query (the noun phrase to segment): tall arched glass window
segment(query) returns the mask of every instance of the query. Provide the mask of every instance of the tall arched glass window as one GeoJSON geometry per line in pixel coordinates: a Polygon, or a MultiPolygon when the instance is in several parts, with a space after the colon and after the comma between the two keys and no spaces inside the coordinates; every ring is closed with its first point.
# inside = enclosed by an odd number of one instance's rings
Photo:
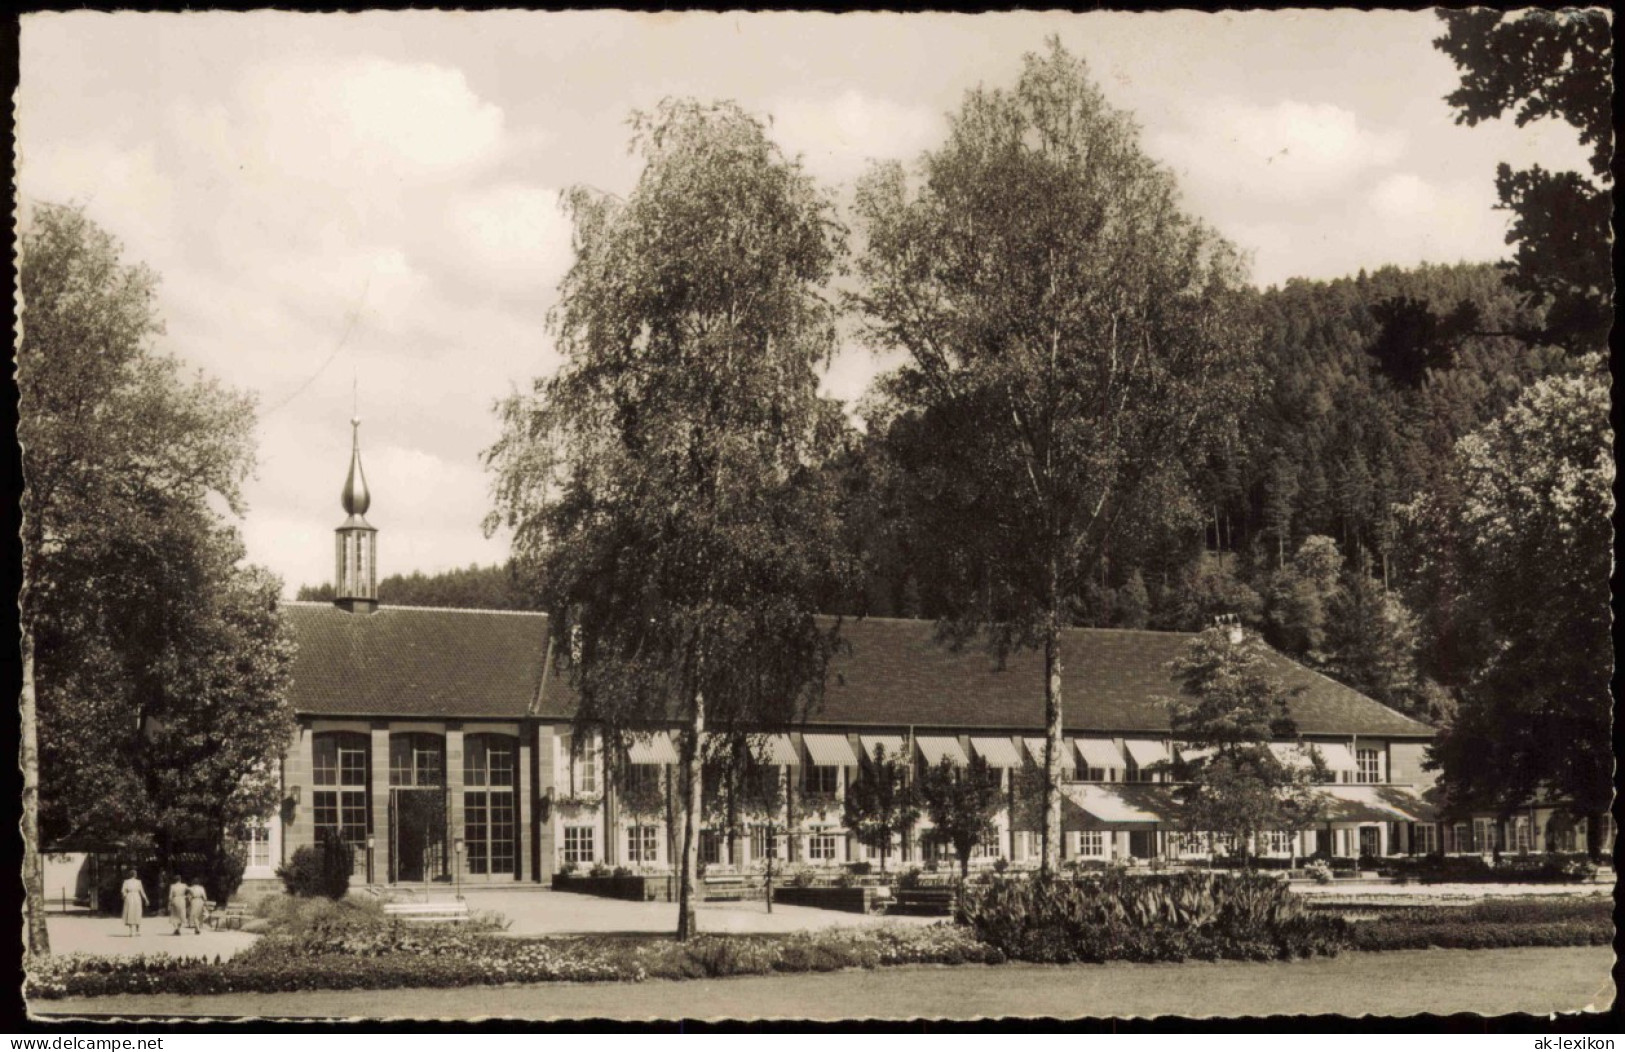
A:
{"type": "Polygon", "coordinates": [[[444,738],[439,735],[424,733],[397,733],[390,736],[390,786],[395,787],[438,787],[444,785],[444,738]]]}
{"type": "Polygon", "coordinates": [[[476,734],[467,736],[464,743],[464,832],[467,872],[471,875],[504,875],[517,873],[517,818],[515,791],[517,780],[517,743],[513,737],[499,734],[476,734]]]}
{"type": "Polygon", "coordinates": [[[313,813],[317,842],[334,833],[357,850],[357,867],[364,867],[366,841],[369,828],[370,742],[367,735],[353,732],[321,732],[313,736],[313,813]]]}

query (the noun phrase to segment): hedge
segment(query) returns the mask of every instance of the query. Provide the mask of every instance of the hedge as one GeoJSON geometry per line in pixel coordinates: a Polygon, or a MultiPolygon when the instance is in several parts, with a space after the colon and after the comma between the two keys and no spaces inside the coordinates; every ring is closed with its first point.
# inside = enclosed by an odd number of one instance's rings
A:
{"type": "Polygon", "coordinates": [[[1543,855],[1504,856],[1497,863],[1476,855],[1454,856],[1431,855],[1412,858],[1383,859],[1380,865],[1381,871],[1402,881],[1414,880],[1424,883],[1565,883],[1589,881],[1597,874],[1597,865],[1583,855],[1551,853],[1543,855]]]}

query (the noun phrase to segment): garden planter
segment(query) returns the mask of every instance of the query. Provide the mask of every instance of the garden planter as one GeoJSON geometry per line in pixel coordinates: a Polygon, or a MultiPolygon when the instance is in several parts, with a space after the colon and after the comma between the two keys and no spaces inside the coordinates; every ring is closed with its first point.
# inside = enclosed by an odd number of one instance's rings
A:
{"type": "Polygon", "coordinates": [[[555,874],[552,880],[552,890],[573,892],[629,901],[677,901],[677,878],[671,875],[633,875],[588,876],[555,874]]]}

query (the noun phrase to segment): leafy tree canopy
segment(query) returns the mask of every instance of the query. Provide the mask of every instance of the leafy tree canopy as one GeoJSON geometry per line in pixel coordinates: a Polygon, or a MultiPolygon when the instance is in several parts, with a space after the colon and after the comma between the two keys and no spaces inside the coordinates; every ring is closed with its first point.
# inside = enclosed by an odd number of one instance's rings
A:
{"type": "Polygon", "coordinates": [[[861,844],[880,854],[883,872],[895,840],[904,835],[921,816],[918,788],[911,782],[908,764],[898,757],[887,755],[883,746],[876,745],[873,756],[867,759],[861,776],[847,788],[843,802],[845,826],[861,844]]]}
{"type": "Polygon", "coordinates": [[[21,237],[22,338],[18,352],[24,472],[25,659],[35,666],[39,710],[42,823],[46,838],[78,836],[156,842],[161,854],[184,846],[218,852],[241,820],[266,815],[276,798],[275,766],[293,730],[285,696],[292,647],[275,609],[278,582],[264,571],[244,565],[242,543],[209,501],[241,511],[240,483],[252,466],[252,402],[202,377],[192,378],[150,343],[163,330],[154,306],[156,276],[121,261],[119,245],[75,208],[47,204],[31,212],[21,237]]]}
{"type": "Polygon", "coordinates": [[[1509,280],[1533,302],[1549,306],[1544,335],[1575,353],[1594,353],[1604,347],[1612,320],[1612,280],[1608,231],[1611,217],[1612,99],[1612,40],[1608,13],[1601,9],[1534,10],[1511,13],[1484,8],[1438,11],[1447,31],[1434,42],[1462,71],[1461,85],[1445,99],[1457,112],[1457,122],[1471,125],[1512,112],[1518,127],[1542,119],[1560,119],[1576,129],[1580,144],[1591,147],[1590,173],[1552,172],[1537,165],[1520,171],[1502,162],[1495,177],[1501,206],[1515,215],[1506,240],[1516,247],[1509,280]]]}
{"type": "MultiPolygon", "coordinates": [[[[1043,55],[1028,55],[1015,88],[969,91],[943,146],[921,158],[917,178],[896,164],[878,166],[858,185],[856,207],[866,238],[856,299],[867,339],[877,348],[905,350],[907,361],[883,381],[870,429],[885,434],[899,465],[917,552],[933,561],[929,574],[943,594],[944,628],[961,641],[987,627],[997,650],[1028,645],[1044,649],[1050,752],[1058,754],[1063,674],[1056,640],[1118,527],[1181,505],[1161,498],[1185,488],[1185,472],[1204,443],[1223,441],[1252,382],[1253,333],[1242,316],[1241,266],[1232,247],[1181,210],[1174,178],[1142,152],[1133,120],[1109,106],[1082,63],[1053,40],[1043,55]]],[[[1059,842],[1059,799],[1053,792],[1044,837],[1046,866],[1054,866],[1059,842]]]]}
{"type": "Polygon", "coordinates": [[[1419,532],[1447,538],[1457,564],[1447,576],[1455,590],[1444,597],[1450,608],[1473,612],[1473,630],[1461,648],[1472,669],[1456,719],[1445,730],[1432,752],[1451,800],[1459,806],[1512,810],[1547,792],[1566,797],[1582,814],[1601,815],[1612,798],[1611,702],[1608,686],[1613,661],[1609,606],[1613,458],[1607,374],[1595,358],[1574,375],[1550,377],[1531,387],[1507,413],[1461,443],[1456,485],[1443,493],[1421,497],[1405,510],[1419,532]]]}
{"type": "Polygon", "coordinates": [[[845,571],[836,501],[824,466],[845,436],[840,410],[818,395],[819,367],[835,349],[834,312],[824,293],[845,251],[829,197],[770,141],[762,122],[729,103],[668,102],[633,119],[633,145],[645,162],[635,189],[625,201],[581,188],[568,192],[576,256],[550,320],[565,360],[556,375],[501,406],[503,433],[487,458],[496,475],[498,521],[513,529],[515,559],[548,611],[557,654],[581,697],[577,720],[620,734],[677,718],[684,721],[684,873],[679,935],[692,932],[702,730],[738,735],[788,725],[818,697],[838,629],[817,621],[820,604],[841,591],[845,571]]]}
{"type": "Polygon", "coordinates": [[[962,876],[967,876],[971,853],[994,833],[996,816],[1003,802],[998,772],[990,768],[981,756],[971,756],[967,766],[956,765],[948,756],[923,772],[919,785],[920,796],[932,824],[932,833],[939,841],[952,847],[959,859],[962,876]]]}

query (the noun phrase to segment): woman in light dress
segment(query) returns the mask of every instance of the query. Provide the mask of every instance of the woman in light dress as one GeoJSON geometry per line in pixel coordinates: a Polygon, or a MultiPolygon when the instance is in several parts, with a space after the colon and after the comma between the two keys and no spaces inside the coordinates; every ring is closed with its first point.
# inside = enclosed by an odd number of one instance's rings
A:
{"type": "Polygon", "coordinates": [[[127,871],[127,878],[121,886],[122,908],[122,916],[127,929],[127,936],[139,936],[141,924],[148,901],[143,885],[134,868],[127,871]]]}
{"type": "Polygon", "coordinates": [[[201,934],[201,926],[206,921],[208,903],[207,892],[202,882],[195,882],[187,888],[187,922],[196,934],[201,934]]]}
{"type": "Polygon", "coordinates": [[[188,886],[178,873],[174,878],[168,890],[168,901],[169,917],[173,930],[173,934],[178,936],[187,922],[187,898],[188,886]]]}

